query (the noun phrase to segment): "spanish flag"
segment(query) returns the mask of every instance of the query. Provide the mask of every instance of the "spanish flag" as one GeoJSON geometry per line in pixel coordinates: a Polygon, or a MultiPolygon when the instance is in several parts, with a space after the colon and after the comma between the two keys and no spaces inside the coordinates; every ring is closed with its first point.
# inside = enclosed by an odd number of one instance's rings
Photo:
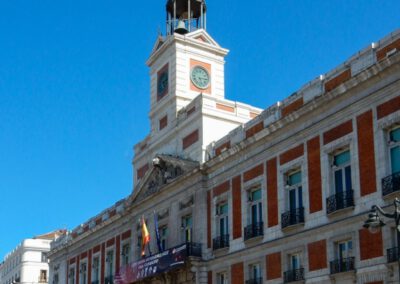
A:
{"type": "Polygon", "coordinates": [[[142,247],[141,256],[144,257],[145,255],[145,250],[146,246],[150,241],[150,237],[145,221],[144,217],[142,215],[142,247]]]}

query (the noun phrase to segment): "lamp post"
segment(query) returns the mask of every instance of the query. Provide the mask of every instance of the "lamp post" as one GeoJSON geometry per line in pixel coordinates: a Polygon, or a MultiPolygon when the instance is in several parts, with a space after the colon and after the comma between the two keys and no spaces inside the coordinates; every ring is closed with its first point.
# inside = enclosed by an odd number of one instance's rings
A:
{"type": "Polygon", "coordinates": [[[394,220],[396,225],[397,247],[396,254],[398,262],[399,282],[400,280],[400,250],[400,200],[396,197],[393,203],[394,207],[394,213],[388,213],[381,208],[380,206],[376,205],[372,206],[371,210],[368,216],[368,218],[364,223],[363,227],[368,229],[372,233],[378,233],[382,227],[386,225],[384,221],[380,218],[379,214],[389,219],[394,220]]]}

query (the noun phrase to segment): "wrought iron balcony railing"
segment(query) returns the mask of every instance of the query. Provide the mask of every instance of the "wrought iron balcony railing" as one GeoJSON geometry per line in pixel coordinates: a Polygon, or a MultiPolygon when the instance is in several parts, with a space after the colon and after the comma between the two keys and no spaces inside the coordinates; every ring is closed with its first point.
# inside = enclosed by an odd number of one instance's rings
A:
{"type": "Polygon", "coordinates": [[[286,227],[298,224],[303,224],[304,222],[304,207],[301,207],[294,210],[290,210],[286,212],[281,215],[281,224],[282,228],[286,228],[286,227]]]}
{"type": "Polygon", "coordinates": [[[337,193],[331,196],[326,199],[327,209],[327,214],[329,214],[345,208],[353,207],[354,205],[354,194],[353,190],[350,190],[338,193],[337,193]]]}
{"type": "Polygon", "coordinates": [[[244,240],[246,240],[259,236],[263,236],[264,232],[263,233],[264,227],[263,222],[259,222],[257,223],[251,224],[244,228],[244,240]]]}
{"type": "Polygon", "coordinates": [[[297,269],[291,270],[284,272],[284,283],[286,283],[298,281],[304,280],[304,268],[301,268],[297,269]]]}
{"type": "Polygon", "coordinates": [[[91,284],[99,284],[99,280],[93,280],[95,281],[91,281],[91,284]]]}
{"type": "Polygon", "coordinates": [[[202,254],[201,249],[201,244],[192,242],[187,242],[186,244],[187,256],[201,257],[202,254]]]}
{"type": "Polygon", "coordinates": [[[350,257],[348,258],[338,259],[330,262],[330,272],[331,274],[335,274],[345,272],[351,271],[355,270],[355,265],[354,267],[355,259],[354,257],[350,257]]]}
{"type": "Polygon", "coordinates": [[[216,250],[222,248],[230,247],[229,246],[229,234],[225,234],[227,235],[224,235],[217,237],[213,239],[213,249],[216,250]]]}
{"type": "Polygon", "coordinates": [[[263,282],[263,278],[256,278],[247,280],[246,281],[245,283],[248,284],[262,284],[263,282]]]}
{"type": "Polygon", "coordinates": [[[397,172],[382,179],[382,192],[383,196],[385,196],[394,192],[400,191],[400,172],[397,172]]]}
{"type": "Polygon", "coordinates": [[[113,284],[114,277],[112,276],[107,276],[109,277],[105,277],[105,284],[113,284]]]}
{"type": "Polygon", "coordinates": [[[398,247],[394,247],[394,248],[387,249],[387,259],[388,263],[395,262],[399,260],[400,258],[400,251],[398,247]]]}

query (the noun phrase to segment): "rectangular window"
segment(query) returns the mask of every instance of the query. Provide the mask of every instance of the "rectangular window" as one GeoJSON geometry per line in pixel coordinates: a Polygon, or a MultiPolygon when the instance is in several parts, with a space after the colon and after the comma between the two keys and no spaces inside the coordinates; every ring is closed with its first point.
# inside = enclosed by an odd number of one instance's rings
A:
{"type": "Polygon", "coordinates": [[[289,209],[291,212],[295,212],[297,208],[301,208],[303,207],[302,186],[302,180],[301,171],[297,171],[299,172],[292,173],[287,175],[287,187],[286,185],[288,192],[288,201],[289,209]]]}
{"type": "Polygon", "coordinates": [[[262,215],[263,217],[262,210],[262,194],[261,189],[258,188],[258,189],[250,191],[248,194],[249,196],[249,201],[248,205],[249,211],[248,217],[249,215],[249,224],[254,225],[261,223],[263,220],[262,215]]]}
{"type": "Polygon", "coordinates": [[[336,246],[337,254],[337,259],[342,260],[352,257],[353,253],[352,254],[353,247],[352,240],[345,240],[347,241],[342,241],[338,242],[336,246]]]}
{"type": "Polygon", "coordinates": [[[389,147],[390,155],[391,173],[393,174],[399,172],[400,172],[400,128],[399,128],[392,130],[389,134],[390,138],[389,147]]]}
{"type": "Polygon", "coordinates": [[[87,265],[86,263],[82,263],[80,266],[80,278],[79,280],[80,284],[86,284],[87,282],[87,265]]]}
{"type": "MultiPolygon", "coordinates": [[[[260,264],[256,263],[258,264],[251,264],[249,267],[249,278],[253,280],[259,280],[261,277],[261,271],[260,264]]],[[[256,283],[258,283],[257,281],[256,283]]]]}
{"type": "Polygon", "coordinates": [[[40,277],[39,282],[47,282],[47,271],[45,270],[40,270],[40,277]]]}
{"type": "Polygon", "coordinates": [[[114,258],[114,253],[111,249],[111,251],[108,251],[106,255],[106,264],[107,262],[106,270],[106,274],[109,278],[113,276],[114,258]]]}
{"type": "Polygon", "coordinates": [[[225,272],[221,272],[223,273],[218,273],[217,276],[217,284],[228,284],[228,282],[227,273],[225,272]]]}
{"type": "Polygon", "coordinates": [[[192,240],[192,215],[188,215],[182,218],[182,223],[181,228],[183,232],[183,236],[182,237],[183,241],[187,242],[191,242],[192,240]]]}
{"type": "Polygon", "coordinates": [[[300,255],[298,254],[292,254],[290,255],[289,256],[289,269],[292,270],[296,270],[301,268],[300,257],[300,255]]]}
{"type": "Polygon", "coordinates": [[[75,270],[76,269],[72,268],[69,270],[68,279],[68,283],[71,284],[75,284],[75,270]]]}
{"type": "Polygon", "coordinates": [[[161,247],[163,251],[167,249],[167,244],[168,230],[167,226],[163,226],[160,230],[160,235],[161,247]]]}
{"type": "Polygon", "coordinates": [[[217,214],[217,231],[219,236],[223,236],[229,234],[229,230],[228,213],[228,204],[226,203],[222,203],[218,205],[216,210],[217,214]]]}
{"type": "Polygon", "coordinates": [[[93,258],[92,271],[92,277],[93,281],[98,283],[99,279],[99,275],[100,267],[99,257],[95,257],[93,258]]]}
{"type": "MultiPolygon", "coordinates": [[[[59,274],[57,273],[55,274],[54,275],[53,280],[53,284],[58,284],[59,282],[59,274]]],[[[16,282],[20,282],[21,281],[17,278],[16,282]]]]}
{"type": "Polygon", "coordinates": [[[122,250],[122,265],[125,266],[129,264],[130,262],[130,244],[128,243],[124,244],[123,243],[122,250]]]}
{"type": "Polygon", "coordinates": [[[337,154],[333,156],[333,162],[334,188],[336,194],[344,192],[348,192],[352,190],[351,169],[350,151],[348,150],[341,153],[337,154]]]}

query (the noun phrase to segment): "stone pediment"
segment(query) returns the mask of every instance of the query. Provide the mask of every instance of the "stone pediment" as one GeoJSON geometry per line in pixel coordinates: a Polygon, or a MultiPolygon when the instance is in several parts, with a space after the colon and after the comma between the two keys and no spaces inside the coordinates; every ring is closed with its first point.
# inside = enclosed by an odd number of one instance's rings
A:
{"type": "Polygon", "coordinates": [[[182,176],[198,167],[199,167],[199,163],[194,161],[182,159],[180,158],[167,155],[157,155],[153,160],[153,164],[151,168],[137,185],[134,190],[131,200],[131,202],[141,201],[154,194],[162,190],[162,188],[171,183],[181,176],[182,176]]]}
{"type": "Polygon", "coordinates": [[[220,48],[220,45],[207,33],[204,29],[200,29],[193,32],[187,34],[186,37],[189,38],[205,43],[209,44],[216,47],[220,48]]]}
{"type": "Polygon", "coordinates": [[[155,53],[163,44],[165,42],[165,38],[163,36],[159,35],[157,38],[157,39],[153,47],[151,54],[155,53]]]}

